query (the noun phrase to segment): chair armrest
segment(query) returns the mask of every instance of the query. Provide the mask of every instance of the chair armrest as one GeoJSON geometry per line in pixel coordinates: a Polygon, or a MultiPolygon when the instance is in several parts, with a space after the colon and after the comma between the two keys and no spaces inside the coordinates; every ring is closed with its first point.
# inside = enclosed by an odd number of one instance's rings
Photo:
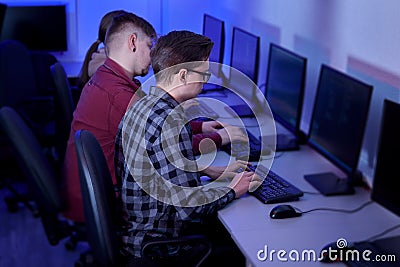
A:
{"type": "Polygon", "coordinates": [[[173,266],[197,266],[205,260],[211,252],[211,244],[205,236],[197,235],[186,236],[170,239],[161,238],[148,241],[142,247],[142,259],[148,264],[157,266],[161,264],[165,264],[167,262],[173,266]]]}

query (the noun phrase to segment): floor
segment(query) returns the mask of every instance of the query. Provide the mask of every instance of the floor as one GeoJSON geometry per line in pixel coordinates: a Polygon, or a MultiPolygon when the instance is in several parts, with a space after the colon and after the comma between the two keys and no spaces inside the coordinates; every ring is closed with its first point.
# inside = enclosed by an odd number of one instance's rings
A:
{"type": "MultiPolygon", "coordinates": [[[[0,267],[22,267],[39,266],[48,267],[46,266],[69,267],[74,266],[75,261],[79,258],[79,254],[87,250],[87,243],[79,243],[75,251],[68,251],[64,246],[65,240],[56,246],[51,246],[47,241],[40,219],[34,217],[31,211],[22,204],[19,205],[17,212],[13,213],[8,212],[7,207],[4,201],[4,197],[13,195],[5,186],[0,189],[0,267]]],[[[19,183],[15,185],[20,191],[24,191],[24,183],[19,183]]]]}

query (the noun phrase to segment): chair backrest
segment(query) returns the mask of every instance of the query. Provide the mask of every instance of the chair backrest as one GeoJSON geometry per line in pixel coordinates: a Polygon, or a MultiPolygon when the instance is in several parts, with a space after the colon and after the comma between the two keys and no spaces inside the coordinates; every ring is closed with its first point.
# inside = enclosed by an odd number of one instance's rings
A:
{"type": "Polygon", "coordinates": [[[5,106],[0,109],[0,124],[3,131],[10,141],[21,161],[23,170],[27,177],[33,189],[34,199],[38,206],[39,212],[43,214],[54,213],[59,213],[63,207],[63,202],[59,191],[58,182],[58,178],[53,167],[44,153],[36,137],[32,131],[14,109],[7,106],[5,106]]]}
{"type": "Polygon", "coordinates": [[[55,84],[55,118],[56,142],[56,146],[61,162],[62,162],[64,157],[68,139],[69,137],[71,124],[73,117],[73,112],[75,108],[73,102],[71,90],[67,75],[61,63],[58,62],[50,66],[50,70],[55,84]]]}
{"type": "Polygon", "coordinates": [[[37,96],[38,94],[33,66],[29,50],[20,42],[13,40],[7,40],[0,42],[0,106],[15,106],[25,99],[28,99],[37,96]]]}
{"type": "Polygon", "coordinates": [[[55,86],[54,80],[50,71],[50,67],[58,61],[54,55],[49,52],[45,51],[30,51],[31,58],[34,69],[34,73],[36,78],[36,83],[38,91],[38,95],[43,96],[51,96],[54,94],[55,86]]]}
{"type": "MultiPolygon", "coordinates": [[[[102,149],[94,135],[89,130],[78,130],[75,135],[75,141],[85,216],[86,231],[88,241],[93,253],[95,261],[99,266],[121,266],[128,259],[122,257],[120,252],[121,244],[119,237],[118,230],[123,230],[119,226],[121,212],[120,211],[110,173],[102,149]]],[[[142,259],[130,262],[135,266],[179,266],[198,266],[209,256],[211,249],[211,244],[204,236],[188,236],[179,238],[155,240],[151,242],[146,243],[142,252],[142,259]]]]}
{"type": "Polygon", "coordinates": [[[25,174],[32,197],[37,206],[42,223],[44,229],[48,240],[51,245],[57,245],[60,241],[70,234],[69,227],[66,222],[59,219],[59,214],[64,208],[64,203],[59,190],[59,180],[53,167],[44,154],[41,146],[32,131],[14,109],[5,105],[0,110],[0,125],[5,135],[9,139],[11,144],[14,148],[19,161],[21,170],[25,174]]]}
{"type": "Polygon", "coordinates": [[[82,193],[88,241],[93,253],[96,262],[102,266],[115,266],[120,259],[119,253],[120,245],[118,234],[118,213],[116,196],[110,172],[104,155],[102,149],[97,140],[92,133],[86,130],[78,130],[75,135],[75,143],[77,155],[81,188],[82,193]]]}

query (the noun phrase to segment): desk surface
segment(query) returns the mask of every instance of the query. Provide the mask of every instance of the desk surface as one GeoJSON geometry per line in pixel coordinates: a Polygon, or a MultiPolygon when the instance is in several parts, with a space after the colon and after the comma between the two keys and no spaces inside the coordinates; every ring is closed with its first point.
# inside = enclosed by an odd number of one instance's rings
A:
{"type": "MultiPolygon", "coordinates": [[[[380,233],[389,228],[399,224],[399,218],[376,203],[372,203],[356,213],[341,213],[329,211],[316,211],[304,214],[300,217],[280,220],[269,219],[269,212],[276,204],[263,204],[254,197],[247,195],[233,202],[218,213],[220,219],[252,266],[278,266],[292,264],[303,266],[329,266],[317,261],[301,261],[301,253],[306,250],[314,250],[317,256],[321,249],[327,244],[343,238],[350,242],[363,240],[380,233]],[[280,261],[276,253],[263,261],[259,259],[265,257],[264,250],[269,254],[273,250],[283,250],[287,253],[284,257],[288,262],[280,261]],[[291,260],[288,255],[293,249],[300,253],[300,260],[291,260]]],[[[314,188],[304,180],[303,175],[307,174],[330,171],[341,177],[345,177],[342,172],[314,150],[307,146],[302,146],[299,151],[285,152],[273,161],[272,170],[282,176],[305,192],[317,192],[314,188]]],[[[298,201],[288,203],[304,211],[316,208],[331,208],[351,210],[356,208],[370,200],[370,192],[362,188],[356,188],[356,194],[348,196],[338,196],[326,197],[322,195],[307,193],[298,201]]],[[[391,232],[388,236],[399,235],[400,230],[391,232]]]]}

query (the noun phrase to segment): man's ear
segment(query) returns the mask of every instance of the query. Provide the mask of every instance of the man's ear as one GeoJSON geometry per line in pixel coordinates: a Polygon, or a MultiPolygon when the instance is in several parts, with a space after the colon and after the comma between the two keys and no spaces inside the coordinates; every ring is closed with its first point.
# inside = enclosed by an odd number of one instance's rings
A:
{"type": "Polygon", "coordinates": [[[134,33],[130,35],[128,43],[129,47],[130,50],[134,52],[136,52],[137,39],[137,35],[138,34],[134,33]]]}
{"type": "Polygon", "coordinates": [[[187,75],[187,69],[180,69],[179,74],[179,79],[184,83],[186,83],[187,75]]]}

